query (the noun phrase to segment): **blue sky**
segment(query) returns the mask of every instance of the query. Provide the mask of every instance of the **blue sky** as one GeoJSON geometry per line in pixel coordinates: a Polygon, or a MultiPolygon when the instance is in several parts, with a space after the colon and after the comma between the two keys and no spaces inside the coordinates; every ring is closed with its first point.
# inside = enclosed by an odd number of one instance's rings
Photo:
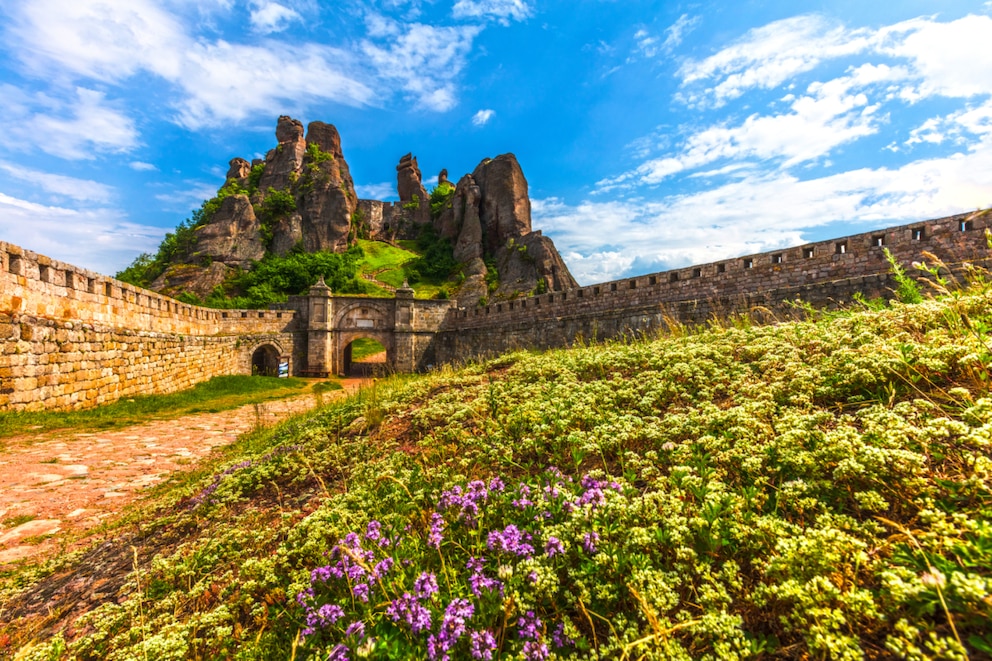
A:
{"type": "Polygon", "coordinates": [[[393,197],[397,159],[412,150],[427,179],[446,167],[455,180],[484,158],[513,151],[529,180],[536,228],[551,236],[582,285],[992,206],[992,2],[977,0],[867,2],[863,0],[651,2],[635,0],[335,0],[0,0],[0,125],[0,239],[103,273],[113,273],[147,250],[221,185],[230,157],[258,157],[275,144],[274,125],[279,114],[336,124],[361,197],[393,197]]]}

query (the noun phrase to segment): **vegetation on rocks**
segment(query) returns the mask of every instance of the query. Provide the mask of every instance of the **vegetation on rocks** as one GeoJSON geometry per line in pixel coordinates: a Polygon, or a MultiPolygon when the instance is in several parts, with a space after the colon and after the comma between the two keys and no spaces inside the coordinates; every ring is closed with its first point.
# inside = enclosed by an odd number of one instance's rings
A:
{"type": "Polygon", "coordinates": [[[968,292],[915,304],[832,313],[815,320],[758,327],[746,322],[695,331],[676,327],[667,337],[606,343],[538,354],[521,352],[455,370],[392,378],[339,403],[245,440],[218,462],[158,493],[157,511],[146,510],[141,533],[123,533],[116,549],[129,562],[115,594],[70,625],[54,611],[11,608],[86,566],[86,555],[22,591],[5,593],[8,645],[25,659],[235,658],[242,659],[627,659],[864,658],[963,659],[992,654],[992,457],[992,396],[992,288],[979,283],[968,292]]]}

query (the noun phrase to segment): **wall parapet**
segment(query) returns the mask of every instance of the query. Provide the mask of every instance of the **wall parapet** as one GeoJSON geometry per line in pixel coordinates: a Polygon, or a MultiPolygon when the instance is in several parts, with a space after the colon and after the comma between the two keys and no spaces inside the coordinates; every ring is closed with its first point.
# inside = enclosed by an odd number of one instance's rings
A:
{"type": "Polygon", "coordinates": [[[248,320],[251,332],[284,332],[292,326],[296,313],[292,311],[220,310],[193,305],[36,253],[6,242],[0,243],[0,312],[29,315],[59,320],[70,320],[158,332],[209,335],[242,332],[248,320]]]}
{"type": "Polygon", "coordinates": [[[934,253],[949,264],[989,260],[984,231],[992,226],[992,213],[982,211],[914,223],[803,245],[582,287],[499,302],[480,307],[453,309],[446,320],[444,330],[479,329],[495,325],[609,311],[615,308],[628,308],[691,300],[724,300],[753,293],[809,287],[809,294],[833,282],[887,274],[890,268],[884,254],[886,248],[904,265],[923,259],[923,252],[934,253]]]}

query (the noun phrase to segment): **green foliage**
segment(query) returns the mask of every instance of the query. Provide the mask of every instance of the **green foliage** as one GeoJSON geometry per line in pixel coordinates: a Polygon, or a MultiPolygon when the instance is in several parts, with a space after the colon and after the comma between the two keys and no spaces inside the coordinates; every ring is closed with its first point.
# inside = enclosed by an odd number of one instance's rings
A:
{"type": "Polygon", "coordinates": [[[496,266],[495,260],[490,258],[490,259],[485,260],[487,271],[485,275],[485,281],[487,285],[487,290],[490,296],[496,292],[500,284],[500,280],[499,273],[496,266]]]}
{"type": "Polygon", "coordinates": [[[250,195],[258,191],[261,179],[264,173],[265,167],[265,163],[263,162],[252,166],[247,181],[248,191],[250,195]]]}
{"type": "Polygon", "coordinates": [[[430,646],[448,645],[450,658],[471,658],[472,631],[479,645],[493,632],[496,659],[546,658],[574,659],[905,658],[981,658],[988,648],[992,582],[992,399],[989,392],[992,291],[977,291],[915,305],[849,312],[816,321],[696,331],[650,340],[615,342],[542,353],[520,352],[466,368],[387,380],[339,404],[240,442],[226,458],[173,490],[162,518],[142,523],[147,530],[187,530],[189,535],[144,563],[117,595],[76,623],[65,651],[74,658],[328,658],[428,658],[430,646]],[[431,617],[425,630],[413,632],[404,611],[413,601],[431,617]]]}
{"type": "Polygon", "coordinates": [[[538,280],[532,293],[534,295],[540,295],[546,293],[548,290],[547,281],[542,277],[538,279],[538,280]]]}
{"type": "Polygon", "coordinates": [[[316,165],[325,162],[334,161],[334,155],[330,153],[321,150],[318,144],[314,143],[307,144],[305,157],[309,160],[311,164],[316,165]]]}
{"type": "Polygon", "coordinates": [[[152,419],[174,418],[182,415],[207,411],[215,412],[300,392],[307,385],[301,379],[277,379],[235,375],[214,377],[187,390],[165,395],[149,395],[132,397],[96,408],[77,411],[39,412],[0,412],[0,437],[22,434],[26,428],[40,432],[55,429],[74,429],[79,430],[120,428],[152,419]]]}
{"type": "Polygon", "coordinates": [[[411,200],[401,205],[403,210],[414,211],[419,210],[420,200],[418,195],[414,194],[411,200]]]}
{"type": "Polygon", "coordinates": [[[289,295],[303,295],[323,276],[326,284],[336,293],[366,293],[366,286],[357,280],[358,264],[362,257],[362,249],[356,246],[343,253],[321,252],[310,253],[294,251],[284,256],[268,254],[251,269],[241,273],[231,280],[226,287],[211,293],[202,304],[217,308],[261,308],[277,302],[284,302],[289,295]]]}
{"type": "Polygon", "coordinates": [[[455,186],[448,182],[442,182],[431,190],[429,196],[429,200],[432,219],[437,219],[441,214],[445,208],[449,208],[451,200],[455,192],[455,186]]]}
{"type": "Polygon", "coordinates": [[[421,228],[417,241],[417,245],[421,253],[420,257],[408,263],[407,272],[412,282],[421,278],[442,281],[450,276],[458,265],[453,256],[453,248],[449,240],[440,236],[431,224],[426,224],[421,228]]]}
{"type": "Polygon", "coordinates": [[[209,222],[220,207],[223,200],[232,195],[241,194],[248,195],[249,191],[243,188],[234,180],[230,180],[218,190],[217,196],[203,202],[200,207],[192,213],[190,217],[179,224],[173,232],[167,233],[154,256],[147,253],[140,255],[127,267],[116,274],[115,278],[137,286],[146,288],[167,269],[170,264],[181,263],[193,254],[197,240],[196,230],[209,222]]]}
{"type": "Polygon", "coordinates": [[[884,255],[890,266],[890,271],[897,284],[896,295],[898,301],[907,304],[917,304],[923,301],[923,297],[916,282],[906,274],[905,270],[897,261],[894,256],[888,248],[883,248],[884,255]]]}
{"type": "Polygon", "coordinates": [[[276,223],[281,219],[286,217],[297,209],[295,196],[288,190],[279,190],[269,187],[263,200],[256,207],[256,214],[260,224],[260,232],[263,243],[267,250],[271,247],[276,223]]]}
{"type": "Polygon", "coordinates": [[[354,362],[382,352],[386,350],[384,346],[376,340],[369,338],[358,338],[351,343],[352,350],[351,357],[354,362]]]}

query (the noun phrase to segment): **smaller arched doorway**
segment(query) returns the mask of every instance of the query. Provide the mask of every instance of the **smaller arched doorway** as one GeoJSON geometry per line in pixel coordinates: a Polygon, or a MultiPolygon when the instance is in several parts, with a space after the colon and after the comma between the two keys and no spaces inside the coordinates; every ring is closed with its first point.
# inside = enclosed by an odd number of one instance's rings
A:
{"type": "Polygon", "coordinates": [[[343,355],[344,374],[353,377],[368,377],[381,376],[386,373],[388,364],[386,347],[376,339],[365,337],[360,337],[355,339],[344,348],[343,355]]]}
{"type": "Polygon", "coordinates": [[[251,369],[252,375],[265,376],[278,376],[279,371],[280,353],[272,344],[265,344],[255,349],[251,358],[251,369]]]}

